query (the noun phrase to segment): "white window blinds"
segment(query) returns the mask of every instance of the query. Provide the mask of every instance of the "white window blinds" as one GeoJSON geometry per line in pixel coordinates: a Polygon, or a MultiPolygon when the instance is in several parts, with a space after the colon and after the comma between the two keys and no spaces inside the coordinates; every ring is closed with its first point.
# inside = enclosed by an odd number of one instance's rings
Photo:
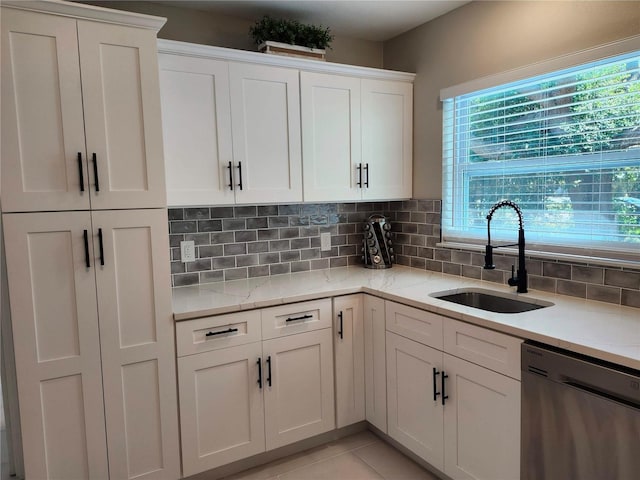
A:
{"type": "MultiPolygon", "coordinates": [[[[613,251],[640,253],[640,50],[584,65],[490,88],[443,99],[443,200],[442,225],[444,241],[481,243],[486,237],[486,215],[493,204],[505,198],[517,202],[523,211],[528,243],[613,251]]],[[[510,209],[500,209],[492,220],[492,235],[514,240],[517,224],[510,209]]]]}

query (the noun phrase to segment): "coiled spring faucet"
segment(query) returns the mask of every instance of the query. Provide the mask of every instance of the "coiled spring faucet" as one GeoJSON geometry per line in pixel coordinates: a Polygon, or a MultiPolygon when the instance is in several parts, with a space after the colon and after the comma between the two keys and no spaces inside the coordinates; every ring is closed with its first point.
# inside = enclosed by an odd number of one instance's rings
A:
{"type": "Polygon", "coordinates": [[[518,205],[509,200],[504,200],[493,205],[486,217],[487,221],[487,225],[488,239],[485,252],[485,262],[484,269],[495,269],[493,262],[493,250],[501,247],[518,246],[518,269],[516,275],[514,266],[512,264],[512,275],[508,282],[509,286],[517,286],[517,293],[527,293],[528,284],[527,273],[525,266],[525,238],[524,233],[522,212],[518,205]],[[491,246],[490,222],[495,211],[503,207],[511,207],[516,211],[519,220],[518,243],[496,246],[491,246]]]}

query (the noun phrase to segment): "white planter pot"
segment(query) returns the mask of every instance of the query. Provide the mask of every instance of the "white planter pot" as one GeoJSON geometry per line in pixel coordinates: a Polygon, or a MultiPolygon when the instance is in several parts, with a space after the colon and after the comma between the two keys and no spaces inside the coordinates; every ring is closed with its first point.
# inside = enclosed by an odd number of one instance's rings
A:
{"type": "Polygon", "coordinates": [[[326,50],[322,49],[317,49],[277,42],[267,41],[259,45],[259,51],[265,53],[278,55],[289,56],[326,61],[325,56],[326,50]]]}

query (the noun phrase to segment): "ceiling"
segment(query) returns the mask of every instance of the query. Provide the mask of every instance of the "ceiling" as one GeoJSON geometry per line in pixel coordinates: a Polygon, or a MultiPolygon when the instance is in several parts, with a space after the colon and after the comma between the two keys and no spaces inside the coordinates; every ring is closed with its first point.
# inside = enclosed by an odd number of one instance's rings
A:
{"type": "Polygon", "coordinates": [[[274,16],[283,17],[330,28],[332,33],[337,35],[373,41],[385,41],[465,4],[470,1],[444,0],[289,0],[237,0],[233,1],[223,0],[154,0],[155,2],[179,7],[203,10],[243,18],[254,21],[267,14],[274,16]]]}

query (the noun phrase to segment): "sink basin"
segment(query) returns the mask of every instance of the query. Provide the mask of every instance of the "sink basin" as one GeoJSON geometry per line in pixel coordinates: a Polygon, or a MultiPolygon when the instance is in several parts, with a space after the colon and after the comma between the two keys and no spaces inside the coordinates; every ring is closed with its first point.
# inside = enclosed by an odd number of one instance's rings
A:
{"type": "Polygon", "coordinates": [[[506,294],[499,294],[490,290],[474,289],[461,289],[452,291],[438,292],[431,295],[435,298],[446,301],[479,309],[499,313],[520,313],[548,307],[553,305],[552,303],[535,300],[535,303],[515,298],[506,294]]]}

